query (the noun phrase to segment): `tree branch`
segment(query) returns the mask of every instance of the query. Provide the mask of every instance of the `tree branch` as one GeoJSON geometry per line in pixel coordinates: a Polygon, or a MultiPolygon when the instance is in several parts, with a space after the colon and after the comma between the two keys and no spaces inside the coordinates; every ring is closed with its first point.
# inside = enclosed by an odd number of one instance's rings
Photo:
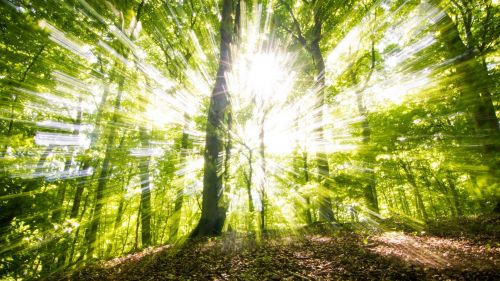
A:
{"type": "Polygon", "coordinates": [[[307,41],[303,35],[301,30],[300,25],[293,12],[293,11],[286,1],[282,0],[280,0],[280,1],[285,7],[288,11],[293,21],[293,26],[296,32],[296,34],[293,34],[302,46],[307,47],[307,41]]]}

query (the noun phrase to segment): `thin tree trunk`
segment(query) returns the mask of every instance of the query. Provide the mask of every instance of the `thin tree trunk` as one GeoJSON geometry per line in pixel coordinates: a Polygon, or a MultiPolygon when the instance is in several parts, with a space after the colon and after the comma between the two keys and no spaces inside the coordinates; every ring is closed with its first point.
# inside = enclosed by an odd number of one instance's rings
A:
{"type": "Polygon", "coordinates": [[[124,82],[124,78],[123,77],[119,84],[118,95],[115,102],[114,109],[111,122],[110,131],[107,138],[105,154],[101,171],[98,181],[98,185],[96,190],[95,201],[96,202],[93,213],[88,234],[88,249],[87,254],[91,259],[96,246],[97,234],[100,222],[101,211],[104,204],[106,185],[110,171],[110,164],[112,155],[112,151],[116,133],[116,129],[112,126],[118,123],[118,112],[121,106],[121,100],[124,82]]]}
{"type": "Polygon", "coordinates": [[[245,183],[248,199],[249,218],[248,225],[250,231],[254,233],[254,223],[253,225],[254,218],[254,214],[255,208],[254,208],[252,192],[251,193],[252,186],[253,180],[252,182],[253,174],[253,152],[248,146],[244,146],[247,148],[248,152],[248,158],[247,156],[248,164],[248,175],[244,170],[243,172],[245,183]]]}
{"type": "MultiPolygon", "coordinates": [[[[90,148],[93,148],[97,140],[97,135],[101,126],[101,119],[103,111],[104,106],[107,100],[108,92],[108,87],[106,83],[97,112],[94,124],[94,128],[90,136],[90,148]]],[[[73,203],[70,215],[70,218],[75,219],[78,215],[82,195],[87,181],[86,177],[81,177],[77,179],[75,195],[74,196],[73,203]]],[[[81,164],[80,167],[81,171],[85,171],[92,167],[92,160],[89,158],[85,158],[81,164]]],[[[99,57],[100,68],[102,73],[104,73],[104,68],[101,60],[99,57]]],[[[97,164],[94,165],[97,166],[97,164]]]]}
{"type": "Polygon", "coordinates": [[[454,181],[451,173],[448,173],[448,177],[447,178],[449,189],[451,193],[451,196],[453,200],[453,204],[457,214],[459,217],[463,215],[463,212],[462,207],[460,203],[460,199],[459,196],[458,191],[455,185],[455,181],[454,181]]]}
{"type": "MultiPolygon", "coordinates": [[[[149,174],[150,158],[149,154],[147,157],[141,157],[141,160],[139,164],[141,183],[141,238],[143,248],[151,245],[151,199],[150,176],[149,174]]],[[[149,144],[149,135],[144,127],[141,127],[140,132],[140,136],[143,148],[144,147],[149,144]]]]}
{"type": "MultiPolygon", "coordinates": [[[[117,213],[114,224],[113,232],[113,236],[111,237],[115,237],[117,231],[120,225],[124,211],[125,207],[125,197],[122,193],[121,196],[118,208],[117,213]]],[[[133,175],[131,171],[128,172],[127,180],[123,182],[122,188],[122,192],[128,186],[133,175]]],[[[116,241],[115,239],[113,242],[109,244],[108,248],[106,251],[106,256],[108,256],[109,257],[113,249],[113,248],[116,241]]]]}
{"type": "MultiPolygon", "coordinates": [[[[78,215],[78,213],[82,196],[86,183],[86,179],[84,178],[79,178],[76,183],[76,189],[73,201],[72,210],[71,208],[70,218],[76,218],[78,215]]],[[[82,170],[86,170],[90,168],[90,161],[85,161],[85,162],[82,166],[82,170]]]]}
{"type": "MultiPolygon", "coordinates": [[[[77,229],[74,236],[73,242],[70,248],[71,248],[68,260],[68,262],[71,266],[73,258],[77,240],[78,240],[78,237],[81,227],[80,225],[77,228],[77,229]]],[[[84,201],[83,209],[80,216],[78,220],[79,225],[81,222],[85,213],[85,211],[87,208],[88,203],[89,199],[89,195],[87,192],[87,194],[84,201]]],[[[82,259],[84,254],[82,254],[79,259],[82,259]]]]}
{"type": "Polygon", "coordinates": [[[411,215],[408,202],[406,196],[403,189],[398,189],[398,192],[401,204],[401,208],[402,208],[404,213],[407,215],[411,215]]]}
{"type": "Polygon", "coordinates": [[[318,99],[317,108],[321,109],[316,120],[320,123],[316,131],[316,136],[320,143],[317,148],[316,159],[318,167],[318,178],[320,186],[319,195],[319,221],[331,222],[335,220],[330,194],[331,191],[329,175],[330,174],[327,156],[321,143],[324,139],[323,114],[323,108],[325,104],[325,95],[324,91],[325,85],[325,81],[324,77],[325,71],[325,66],[319,43],[322,37],[322,27],[323,21],[321,8],[321,4],[314,1],[307,4],[314,5],[313,10],[313,25],[307,33],[311,36],[306,36],[302,31],[299,23],[293,12],[292,8],[286,1],[282,0],[280,1],[288,11],[293,21],[293,31],[290,31],[300,44],[309,54],[312,57],[317,76],[316,83],[318,99]]]}
{"type": "MultiPolygon", "coordinates": [[[[182,210],[184,199],[184,191],[186,182],[184,179],[181,186],[177,187],[176,197],[175,199],[174,206],[173,221],[169,239],[172,241],[177,239],[181,220],[182,210]]],[[[180,163],[185,167],[186,163],[188,144],[189,140],[189,136],[187,132],[188,128],[189,120],[189,116],[185,113],[185,123],[182,136],[181,143],[180,163]]]]}
{"type": "Polygon", "coordinates": [[[309,51],[315,62],[317,79],[316,84],[318,91],[319,100],[318,101],[318,108],[320,108],[320,112],[317,119],[320,124],[317,130],[317,137],[320,143],[318,146],[318,151],[316,154],[316,161],[318,166],[319,180],[321,188],[319,195],[319,221],[331,222],[335,220],[330,196],[329,194],[331,189],[329,176],[330,176],[328,161],[326,153],[324,150],[324,145],[320,144],[324,141],[324,133],[323,122],[324,118],[322,110],[325,104],[325,95],[324,91],[325,83],[324,77],[325,67],[324,62],[319,45],[319,41],[315,41],[310,45],[309,51]]]}
{"type": "Polygon", "coordinates": [[[127,242],[129,237],[130,229],[130,225],[132,216],[129,216],[127,223],[126,233],[125,234],[125,238],[122,244],[122,246],[120,254],[121,256],[124,253],[127,242]]]}
{"type": "Polygon", "coordinates": [[[266,185],[266,168],[265,145],[265,132],[264,128],[265,124],[265,119],[268,112],[264,111],[261,119],[259,136],[260,142],[259,153],[261,158],[261,162],[262,176],[260,184],[261,184],[260,189],[261,204],[260,217],[260,227],[261,233],[266,234],[266,211],[267,205],[266,188],[265,183],[266,185]]]}
{"type": "MultiPolygon", "coordinates": [[[[68,179],[59,181],[60,185],[56,196],[57,208],[52,213],[52,221],[58,222],[60,218],[65,197],[66,190],[68,183],[68,179]]],[[[77,135],[81,132],[79,126],[81,125],[83,116],[83,112],[81,107],[82,101],[81,96],[79,100],[80,105],[76,120],[73,123],[77,129],[73,133],[73,135],[77,135]]],[[[72,155],[66,159],[64,173],[68,173],[71,167],[72,155]]]]}
{"type": "MultiPolygon", "coordinates": [[[[362,158],[367,165],[375,164],[375,159],[374,152],[370,149],[371,131],[368,116],[368,111],[364,105],[363,94],[375,68],[375,43],[372,37],[371,46],[371,62],[370,71],[362,88],[357,94],[357,102],[358,110],[363,119],[361,124],[362,128],[362,143],[364,147],[363,156],[362,158]]],[[[368,209],[373,213],[378,214],[379,210],[376,186],[376,176],[373,168],[369,167],[367,170],[367,182],[364,187],[364,196],[366,200],[368,209]]],[[[375,218],[377,216],[371,216],[375,218]]]]}
{"type": "MultiPolygon", "coordinates": [[[[59,183],[58,190],[56,196],[55,203],[56,201],[56,208],[52,213],[51,218],[52,222],[57,223],[59,222],[62,213],[62,209],[64,204],[64,200],[67,186],[68,185],[67,181],[61,180],[59,183]]],[[[67,157],[69,158],[65,161],[65,166],[64,173],[68,173],[71,163],[71,157],[67,157]]]]}
{"type": "MultiPolygon", "coordinates": [[[[307,193],[304,197],[306,205],[305,208],[305,212],[306,222],[308,225],[312,224],[313,220],[311,210],[311,202],[310,197],[307,193]]],[[[309,182],[309,176],[308,159],[308,155],[307,151],[303,151],[303,158],[302,156],[303,162],[304,180],[306,184],[309,182]]]]}
{"type": "Polygon", "coordinates": [[[434,175],[434,178],[436,182],[436,186],[437,185],[444,196],[448,207],[449,207],[451,215],[454,217],[457,217],[457,214],[456,209],[453,204],[448,187],[446,186],[442,180],[441,181],[437,175],[434,175]]]}
{"type": "Polygon", "coordinates": [[[142,201],[141,199],[138,210],[137,211],[137,215],[135,233],[134,250],[135,251],[137,251],[139,248],[139,229],[141,217],[142,201]]]}
{"type": "Polygon", "coordinates": [[[428,220],[428,218],[424,203],[423,202],[422,197],[420,193],[419,187],[409,165],[409,164],[401,162],[402,166],[407,178],[408,182],[412,185],[414,193],[416,205],[417,213],[421,219],[423,219],[426,223],[428,220]]]}
{"type": "MultiPolygon", "coordinates": [[[[394,208],[394,205],[393,200],[389,199],[387,195],[386,194],[382,188],[381,191],[382,196],[387,204],[389,208],[389,212],[390,210],[392,213],[392,209],[394,208]]],[[[391,191],[390,193],[392,193],[391,191]]]]}
{"type": "MultiPolygon", "coordinates": [[[[432,193],[431,186],[432,185],[430,180],[429,180],[427,176],[424,176],[423,180],[424,180],[426,187],[426,189],[429,195],[430,195],[429,198],[430,205],[432,209],[434,214],[434,218],[438,218],[438,214],[437,209],[435,203],[433,199],[432,193]]],[[[426,172],[427,174],[427,171],[426,172]]]]}

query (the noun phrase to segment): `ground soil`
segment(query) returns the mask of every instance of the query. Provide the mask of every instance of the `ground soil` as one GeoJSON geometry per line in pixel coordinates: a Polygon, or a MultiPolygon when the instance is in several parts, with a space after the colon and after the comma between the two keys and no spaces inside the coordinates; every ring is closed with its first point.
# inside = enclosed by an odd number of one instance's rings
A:
{"type": "Polygon", "coordinates": [[[447,238],[445,233],[433,234],[424,232],[414,233],[387,230],[374,233],[362,233],[350,230],[327,233],[302,233],[265,239],[260,244],[253,239],[238,237],[234,234],[228,234],[220,238],[188,242],[180,247],[162,246],[82,268],[57,279],[82,280],[273,280],[500,280],[500,244],[495,236],[469,236],[456,233],[447,238]]]}

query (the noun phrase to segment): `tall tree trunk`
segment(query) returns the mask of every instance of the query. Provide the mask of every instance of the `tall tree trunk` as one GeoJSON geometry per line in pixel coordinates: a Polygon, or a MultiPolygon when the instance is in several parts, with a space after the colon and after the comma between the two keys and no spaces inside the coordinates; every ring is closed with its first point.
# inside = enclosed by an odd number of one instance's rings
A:
{"type": "Polygon", "coordinates": [[[118,95],[117,95],[112,116],[111,124],[106,142],[106,147],[105,154],[96,190],[94,211],[93,212],[87,239],[88,241],[88,247],[87,254],[91,259],[96,246],[97,234],[101,218],[101,213],[104,203],[106,186],[111,167],[110,164],[112,156],[112,152],[115,140],[116,128],[113,126],[117,124],[121,102],[123,88],[124,82],[124,78],[122,78],[119,84],[118,91],[118,95]]]}
{"type": "Polygon", "coordinates": [[[139,249],[139,229],[141,216],[142,202],[140,200],[139,207],[137,210],[137,215],[135,231],[135,237],[133,250],[135,251],[139,249]]]}
{"type": "MultiPolygon", "coordinates": [[[[52,210],[51,220],[53,223],[57,223],[61,220],[60,219],[62,213],[64,202],[66,190],[68,184],[67,179],[65,181],[64,179],[59,181],[58,188],[55,200],[56,204],[56,209],[52,210]]],[[[70,168],[72,158],[70,155],[67,160],[66,158],[64,173],[68,173],[70,168]]]]}
{"type": "MultiPolygon", "coordinates": [[[[83,192],[87,181],[86,180],[85,178],[79,178],[76,183],[76,189],[73,201],[72,208],[70,214],[70,218],[75,218],[78,216],[78,212],[79,210],[83,192]]],[[[90,168],[90,160],[88,160],[84,162],[82,166],[82,170],[86,170],[90,168]]]]}
{"type": "MultiPolygon", "coordinates": [[[[150,160],[151,156],[149,155],[145,157],[141,157],[139,165],[141,184],[141,235],[142,247],[146,247],[151,245],[151,198],[150,177],[149,172],[150,160]]],[[[141,126],[140,132],[140,136],[142,144],[142,147],[146,147],[146,145],[149,145],[149,141],[150,137],[145,128],[141,126]]]]}
{"type": "Polygon", "coordinates": [[[397,190],[398,192],[399,197],[401,205],[401,209],[403,210],[404,214],[409,215],[411,215],[411,213],[408,202],[406,195],[403,189],[401,189],[401,188],[397,190]]]}
{"type": "Polygon", "coordinates": [[[262,176],[260,184],[261,209],[260,212],[260,227],[261,233],[266,234],[266,210],[267,206],[266,189],[266,169],[265,146],[265,132],[264,128],[265,124],[266,112],[263,112],[260,122],[260,127],[259,138],[260,142],[259,153],[261,158],[261,162],[262,176]]]}
{"type": "MultiPolygon", "coordinates": [[[[313,220],[311,210],[311,202],[309,194],[304,195],[305,205],[306,203],[305,210],[305,214],[306,222],[308,225],[312,224],[313,220]]],[[[306,150],[304,150],[302,156],[303,163],[304,181],[306,185],[309,181],[309,177],[308,158],[308,154],[306,150]]]]}
{"type": "Polygon", "coordinates": [[[413,188],[415,199],[415,203],[418,216],[426,222],[428,221],[428,216],[422,198],[419,187],[416,181],[414,174],[412,173],[410,165],[407,163],[401,162],[403,170],[404,170],[408,181],[413,188]]]}
{"type": "MultiPolygon", "coordinates": [[[[123,193],[121,193],[120,196],[120,200],[115,219],[113,230],[113,236],[111,237],[115,237],[115,235],[121,224],[124,211],[125,207],[125,197],[123,193]]],[[[122,186],[122,192],[128,186],[133,175],[134,174],[130,171],[129,170],[126,180],[124,179],[122,186]]],[[[116,241],[112,241],[114,242],[110,243],[106,251],[106,257],[110,257],[113,249],[115,245],[116,241]]]]}
{"type": "MultiPolygon", "coordinates": [[[[78,225],[76,230],[75,233],[72,244],[70,248],[71,249],[70,252],[68,259],[69,264],[71,265],[73,262],[73,258],[75,251],[76,245],[81,227],[81,225],[80,224],[86,211],[89,200],[89,195],[88,192],[84,199],[83,209],[78,220],[79,225],[78,225]]],[[[84,254],[82,254],[76,262],[79,260],[83,259],[84,254]]]]}
{"type": "Polygon", "coordinates": [[[221,204],[222,192],[222,176],[219,172],[219,168],[221,161],[220,154],[223,150],[224,124],[224,119],[228,102],[228,90],[225,75],[230,69],[231,57],[230,50],[230,46],[233,29],[232,15],[233,9],[233,1],[229,0],[224,0],[223,5],[220,31],[221,35],[220,54],[219,66],[214,89],[211,96],[206,127],[206,135],[204,159],[204,167],[202,212],[198,224],[191,234],[191,237],[208,236],[221,234],[225,219],[226,213],[226,208],[221,204]]]}
{"type": "Polygon", "coordinates": [[[454,217],[457,217],[457,211],[453,204],[450,192],[448,188],[445,184],[441,179],[439,179],[438,175],[434,174],[433,176],[435,180],[436,184],[436,185],[440,190],[444,196],[445,202],[446,200],[446,205],[449,207],[451,215],[454,217]]]}
{"type": "MultiPolygon", "coordinates": [[[[371,131],[368,116],[368,112],[364,104],[363,97],[363,93],[366,88],[375,68],[375,43],[372,37],[371,46],[371,60],[370,71],[362,88],[357,94],[357,104],[358,110],[363,119],[361,124],[362,128],[362,142],[363,146],[362,159],[369,165],[375,164],[375,158],[374,151],[372,151],[370,146],[371,136],[371,131]]],[[[376,176],[373,167],[368,167],[367,172],[367,182],[364,187],[364,196],[369,210],[378,215],[379,210],[376,186],[376,176]]],[[[377,216],[371,216],[375,218],[377,216]]]]}
{"type": "Polygon", "coordinates": [[[249,216],[248,227],[251,232],[254,232],[254,214],[255,208],[253,202],[253,198],[251,190],[252,190],[253,168],[253,151],[248,146],[244,146],[247,148],[248,152],[247,160],[248,162],[248,172],[247,174],[244,170],[243,172],[248,199],[248,204],[249,216]]]}
{"type": "Polygon", "coordinates": [[[459,216],[459,217],[463,215],[462,205],[460,204],[460,200],[458,191],[455,184],[455,180],[453,178],[453,174],[452,176],[451,172],[448,172],[447,178],[449,189],[451,193],[451,196],[453,200],[453,205],[456,211],[457,216],[459,216]]]}
{"type": "MultiPolygon", "coordinates": [[[[101,119],[105,103],[106,103],[108,94],[108,84],[106,83],[99,105],[97,109],[96,116],[94,124],[94,128],[90,136],[90,148],[93,148],[97,140],[97,135],[101,126],[101,119]]],[[[77,218],[81,200],[84,189],[87,182],[86,177],[81,177],[77,179],[76,185],[76,189],[74,197],[71,211],[70,216],[71,219],[77,218]]],[[[80,165],[80,170],[85,171],[92,167],[92,162],[91,158],[85,158],[80,165]]],[[[104,69],[101,58],[97,59],[99,61],[101,73],[104,73],[104,69]]]]}
{"type": "MultiPolygon", "coordinates": [[[[318,167],[319,180],[321,188],[319,195],[319,221],[331,222],[335,220],[334,214],[333,212],[331,199],[329,194],[331,190],[330,184],[332,180],[328,179],[330,175],[328,161],[326,152],[324,150],[324,145],[321,144],[324,140],[324,133],[323,122],[324,118],[323,108],[325,104],[325,95],[324,91],[325,85],[325,78],[324,80],[325,69],[324,60],[320,49],[319,39],[311,43],[309,50],[310,55],[312,56],[315,63],[317,79],[316,86],[318,89],[318,103],[317,105],[320,110],[317,120],[320,124],[318,127],[316,136],[320,143],[318,146],[318,150],[316,154],[316,160],[318,167]]],[[[318,36],[320,36],[319,32],[318,36]]]]}
{"type": "Polygon", "coordinates": [[[427,193],[430,195],[429,198],[430,207],[432,208],[434,214],[434,218],[438,218],[438,214],[437,209],[435,203],[433,199],[432,190],[431,188],[432,184],[428,176],[431,173],[426,170],[423,172],[426,174],[423,178],[424,183],[426,187],[427,193]]]}
{"type": "MultiPolygon", "coordinates": [[[[60,218],[64,201],[67,186],[69,185],[68,180],[63,179],[60,182],[56,198],[57,204],[57,208],[52,213],[52,222],[58,222],[60,218]]],[[[78,127],[82,124],[83,112],[81,106],[82,102],[82,98],[80,96],[79,103],[80,101],[80,106],[78,111],[76,120],[74,122],[75,127],[78,128],[73,133],[73,135],[78,135],[80,132],[80,127],[78,127]]],[[[64,172],[69,173],[73,156],[70,156],[66,159],[64,172]]]]}
{"type": "MultiPolygon", "coordinates": [[[[173,241],[177,240],[181,220],[182,208],[184,200],[184,193],[186,181],[184,179],[180,187],[178,185],[174,205],[173,221],[170,233],[169,240],[173,241]]],[[[188,132],[189,116],[185,113],[185,121],[181,142],[180,162],[185,168],[186,164],[187,152],[188,147],[189,137],[188,132]]]]}
{"type": "Polygon", "coordinates": [[[307,32],[309,36],[301,30],[300,24],[294,14],[292,8],[287,1],[281,0],[281,4],[287,9],[293,21],[293,32],[286,28],[297,40],[297,41],[305,50],[312,57],[316,72],[317,77],[316,84],[318,99],[317,106],[320,110],[316,121],[320,123],[316,131],[316,137],[321,141],[317,148],[316,159],[318,167],[318,179],[320,184],[319,199],[319,221],[331,222],[335,220],[330,194],[331,190],[330,185],[331,182],[329,178],[330,174],[327,156],[321,143],[324,139],[324,131],[323,122],[324,118],[322,110],[325,104],[325,95],[324,91],[325,85],[325,81],[324,77],[325,71],[325,66],[319,43],[322,37],[322,30],[323,18],[321,4],[315,1],[304,2],[313,6],[313,26],[307,32]]]}
{"type": "MultiPolygon", "coordinates": [[[[475,54],[474,44],[470,41],[466,43],[461,39],[459,33],[455,24],[446,12],[440,23],[440,39],[447,45],[447,50],[452,57],[458,57],[456,65],[456,73],[461,74],[454,77],[456,79],[465,100],[465,111],[469,112],[472,118],[484,152],[486,156],[483,161],[485,166],[489,167],[489,179],[488,184],[494,185],[500,177],[500,162],[498,157],[500,150],[500,129],[499,122],[491,94],[490,88],[493,82],[484,63],[480,62],[475,54]]],[[[493,211],[500,213],[500,194],[494,194],[496,204],[493,211]]],[[[472,40],[470,33],[465,40],[472,40]]],[[[470,31],[470,26],[463,26],[470,31]]]]}
{"type": "MultiPolygon", "coordinates": [[[[66,255],[67,253],[63,247],[67,245],[61,246],[62,250],[54,251],[59,237],[52,237],[50,241],[46,245],[46,251],[52,253],[54,258],[50,259],[46,259],[42,260],[42,270],[47,269],[46,273],[52,272],[55,267],[59,267],[63,265],[66,259],[66,255]],[[55,263],[55,258],[57,258],[57,263],[55,263]]],[[[56,208],[52,211],[51,220],[52,223],[60,223],[63,210],[65,195],[67,187],[70,184],[68,179],[63,179],[59,181],[59,184],[55,200],[56,204],[56,208]]],[[[64,173],[69,173],[70,168],[72,159],[72,156],[68,156],[65,163],[64,173]]],[[[61,236],[68,236],[65,233],[61,236]]]]}

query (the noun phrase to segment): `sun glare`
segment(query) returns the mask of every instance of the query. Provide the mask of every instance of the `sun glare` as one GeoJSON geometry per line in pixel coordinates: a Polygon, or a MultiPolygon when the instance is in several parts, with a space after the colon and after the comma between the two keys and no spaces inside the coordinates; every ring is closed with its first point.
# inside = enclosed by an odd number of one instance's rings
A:
{"type": "MultiPolygon", "coordinates": [[[[257,147],[261,137],[261,132],[265,132],[264,143],[269,152],[273,152],[272,147],[280,147],[279,150],[284,150],[279,146],[273,145],[279,140],[284,140],[290,135],[295,112],[291,112],[292,108],[287,106],[287,102],[292,93],[295,80],[295,73],[292,68],[294,63],[290,56],[280,51],[243,54],[237,59],[231,72],[228,77],[231,97],[233,106],[233,111],[249,117],[238,121],[236,132],[243,143],[251,147],[257,147]],[[285,115],[290,118],[280,118],[285,115]],[[272,138],[266,136],[272,134],[272,138]]],[[[286,141],[282,141],[281,146],[288,145],[286,141]]]]}
{"type": "Polygon", "coordinates": [[[282,55],[275,53],[256,53],[250,59],[250,66],[248,78],[247,78],[252,85],[252,89],[258,97],[269,103],[275,100],[283,100],[288,95],[289,91],[279,91],[284,85],[286,88],[287,78],[291,73],[286,64],[286,58],[283,58],[282,55]]]}

